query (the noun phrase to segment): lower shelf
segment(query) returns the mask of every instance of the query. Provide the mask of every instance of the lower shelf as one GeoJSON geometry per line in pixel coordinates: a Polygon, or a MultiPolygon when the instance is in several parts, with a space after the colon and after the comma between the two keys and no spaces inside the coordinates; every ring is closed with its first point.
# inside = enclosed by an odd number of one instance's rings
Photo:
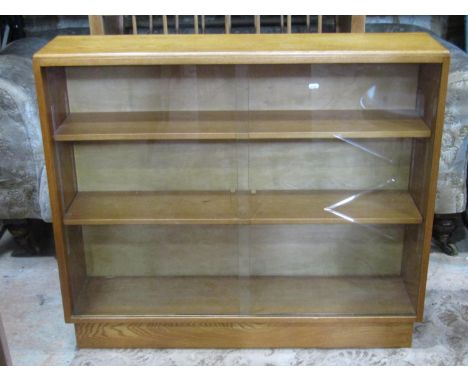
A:
{"type": "Polygon", "coordinates": [[[375,316],[401,316],[414,317],[414,311],[403,282],[399,277],[270,277],[263,277],[90,277],[78,298],[75,311],[77,317],[87,316],[132,318],[138,316],[176,316],[180,315],[233,316],[302,316],[306,317],[375,316]]]}

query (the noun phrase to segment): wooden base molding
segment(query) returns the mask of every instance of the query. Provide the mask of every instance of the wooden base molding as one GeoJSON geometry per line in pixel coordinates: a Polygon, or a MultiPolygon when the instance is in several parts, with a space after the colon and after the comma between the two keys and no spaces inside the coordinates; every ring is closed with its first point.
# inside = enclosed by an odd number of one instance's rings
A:
{"type": "Polygon", "coordinates": [[[368,323],[350,322],[312,323],[308,322],[290,323],[273,323],[259,320],[254,322],[244,323],[221,322],[211,323],[94,323],[85,323],[75,324],[77,344],[81,348],[286,348],[290,347],[307,348],[368,348],[383,347],[387,348],[410,347],[412,338],[413,326],[412,322],[380,322],[368,323]]]}

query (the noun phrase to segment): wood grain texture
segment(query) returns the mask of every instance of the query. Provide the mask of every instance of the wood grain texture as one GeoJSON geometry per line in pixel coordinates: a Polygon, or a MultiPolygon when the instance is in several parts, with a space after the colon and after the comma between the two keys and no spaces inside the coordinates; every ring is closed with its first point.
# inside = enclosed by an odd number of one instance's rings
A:
{"type": "Polygon", "coordinates": [[[249,35],[237,34],[220,37],[215,35],[184,35],[102,36],[58,36],[33,56],[41,66],[106,65],[198,64],[295,63],[348,63],[385,62],[389,63],[440,62],[449,55],[448,51],[426,33],[403,33],[399,34],[377,33],[368,34],[362,33],[347,34],[289,34],[281,35],[255,34],[249,35]]]}
{"type": "Polygon", "coordinates": [[[291,191],[269,192],[264,191],[251,194],[244,192],[235,193],[225,192],[79,192],[64,217],[64,224],[70,225],[111,224],[326,224],[349,223],[374,224],[420,224],[421,216],[409,194],[402,191],[374,191],[358,197],[330,211],[325,208],[353,197],[353,192],[333,191],[291,191]]]}
{"type": "Polygon", "coordinates": [[[290,348],[304,347],[329,348],[341,348],[410,347],[413,328],[412,323],[357,323],[344,320],[338,323],[318,323],[313,321],[299,322],[273,322],[259,319],[249,323],[234,323],[222,321],[213,325],[198,323],[188,320],[183,324],[145,323],[117,323],[93,324],[89,323],[75,324],[77,346],[83,348],[236,348],[277,348],[281,347],[290,348]]]}
{"type": "Polygon", "coordinates": [[[216,315],[315,316],[323,316],[328,317],[352,315],[357,316],[414,316],[414,311],[401,277],[282,277],[278,276],[258,277],[186,277],[90,277],[77,302],[76,314],[88,316],[121,316],[216,315]]]}
{"type": "Polygon", "coordinates": [[[77,344],[80,348],[220,348],[306,348],[310,347],[321,348],[377,348],[410,347],[413,328],[413,323],[357,323],[351,322],[329,323],[318,322],[294,323],[289,322],[273,324],[267,321],[258,320],[247,324],[219,322],[215,325],[196,324],[189,321],[181,325],[155,323],[151,324],[133,323],[121,324],[75,324],[77,344]]]}
{"type": "Polygon", "coordinates": [[[327,111],[252,111],[248,112],[236,111],[209,111],[175,112],[140,112],[74,113],[69,115],[55,134],[55,140],[60,141],[146,140],[225,140],[279,139],[283,140],[300,139],[332,139],[338,136],[348,138],[425,138],[430,137],[430,130],[420,118],[415,117],[411,118],[397,112],[327,111]]]}

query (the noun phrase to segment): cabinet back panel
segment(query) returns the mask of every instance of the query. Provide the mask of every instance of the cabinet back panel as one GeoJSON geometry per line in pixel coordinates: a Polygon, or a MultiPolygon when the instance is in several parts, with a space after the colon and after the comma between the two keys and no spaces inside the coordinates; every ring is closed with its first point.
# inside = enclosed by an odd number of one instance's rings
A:
{"type": "Polygon", "coordinates": [[[203,190],[243,190],[340,189],[357,190],[370,189],[385,184],[385,189],[407,189],[411,148],[410,140],[359,141],[360,148],[338,140],[287,142],[213,143],[186,142],[182,143],[155,142],[141,143],[81,143],[75,145],[75,158],[78,187],[79,191],[140,191],[203,190]],[[368,151],[376,153],[382,157],[375,156],[368,151]]]}
{"type": "Polygon", "coordinates": [[[152,225],[106,226],[85,226],[83,230],[88,276],[246,276],[251,275],[264,276],[273,275],[296,276],[332,276],[349,275],[358,276],[381,275],[399,275],[402,255],[404,226],[366,226],[356,225],[301,226],[286,225],[241,227],[233,226],[157,226],[152,225]]]}
{"type": "Polygon", "coordinates": [[[66,69],[70,112],[113,112],[183,110],[357,110],[365,109],[416,110],[416,92],[419,66],[414,64],[396,64],[368,65],[364,64],[306,65],[293,65],[209,65],[114,67],[71,67],[66,69]]]}

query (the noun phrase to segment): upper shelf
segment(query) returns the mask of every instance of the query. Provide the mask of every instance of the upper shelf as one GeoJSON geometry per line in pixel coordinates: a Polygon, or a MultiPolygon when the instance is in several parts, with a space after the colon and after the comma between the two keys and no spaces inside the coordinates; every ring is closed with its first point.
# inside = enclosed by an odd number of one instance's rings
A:
{"type": "Polygon", "coordinates": [[[216,35],[165,35],[73,36],[58,36],[34,55],[34,64],[43,66],[136,65],[201,64],[277,64],[312,63],[413,63],[440,62],[449,57],[449,52],[427,33],[375,33],[305,34],[246,34],[216,35]]]}
{"type": "Polygon", "coordinates": [[[355,197],[353,191],[260,191],[254,194],[247,192],[212,192],[79,192],[65,214],[64,224],[71,225],[140,224],[334,224],[347,223],[376,224],[419,224],[423,220],[410,194],[402,191],[374,191],[355,197]]]}
{"type": "Polygon", "coordinates": [[[56,141],[95,141],[118,140],[226,140],[247,139],[251,140],[266,139],[272,140],[303,139],[330,139],[339,136],[345,138],[426,138],[430,136],[430,130],[420,118],[406,113],[377,111],[214,111],[173,111],[169,112],[114,112],[92,113],[72,113],[64,121],[54,135],[56,141]]]}

